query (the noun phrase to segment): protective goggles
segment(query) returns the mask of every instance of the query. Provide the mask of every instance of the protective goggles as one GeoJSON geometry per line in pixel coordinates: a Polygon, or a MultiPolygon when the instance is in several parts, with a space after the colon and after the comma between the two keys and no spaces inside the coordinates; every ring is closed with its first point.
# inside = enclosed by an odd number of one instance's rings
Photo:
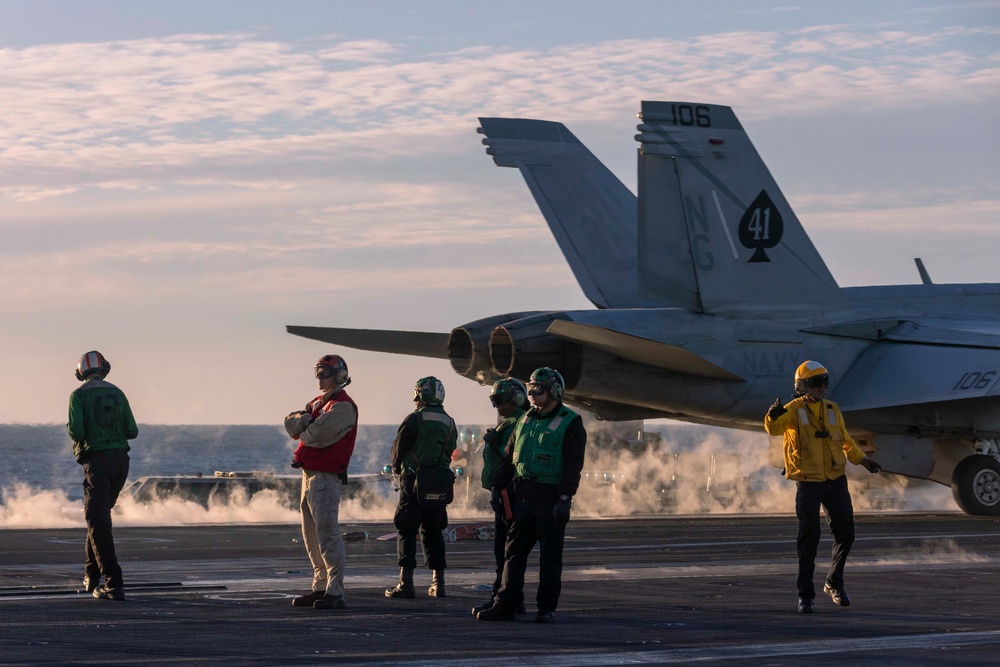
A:
{"type": "Polygon", "coordinates": [[[318,379],[325,379],[333,377],[334,373],[333,369],[327,366],[316,366],[315,369],[315,377],[318,379]]]}
{"type": "Polygon", "coordinates": [[[542,395],[547,392],[548,388],[547,386],[536,383],[530,383],[527,385],[528,393],[531,396],[537,397],[542,395]]]}
{"type": "Polygon", "coordinates": [[[828,375],[819,375],[814,377],[806,379],[806,385],[811,388],[817,389],[823,387],[829,387],[829,380],[828,375]]]}
{"type": "Polygon", "coordinates": [[[494,408],[498,408],[507,402],[505,394],[494,394],[489,397],[491,403],[494,408]]]}

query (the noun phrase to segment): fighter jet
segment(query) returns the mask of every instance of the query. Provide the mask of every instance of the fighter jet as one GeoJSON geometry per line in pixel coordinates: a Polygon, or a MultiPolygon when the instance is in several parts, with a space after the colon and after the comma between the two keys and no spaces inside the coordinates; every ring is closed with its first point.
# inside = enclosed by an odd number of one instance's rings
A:
{"type": "Polygon", "coordinates": [[[497,165],[519,169],[593,310],[496,314],[452,329],[451,334],[288,326],[291,334],[360,349],[449,359],[456,373],[485,385],[507,375],[524,380],[540,365],[559,369],[567,383],[565,401],[608,421],[663,418],[760,432],[764,413],[775,397],[788,395],[795,368],[805,359],[818,360],[831,370],[829,397],[840,404],[852,436],[890,472],[950,485],[958,505],[970,515],[1000,515],[1000,284],[934,284],[918,260],[921,284],[841,288],[835,281],[730,107],[710,104],[642,101],[638,135],[638,197],[632,194],[562,123],[530,119],[480,118],[483,143],[497,165]]]}

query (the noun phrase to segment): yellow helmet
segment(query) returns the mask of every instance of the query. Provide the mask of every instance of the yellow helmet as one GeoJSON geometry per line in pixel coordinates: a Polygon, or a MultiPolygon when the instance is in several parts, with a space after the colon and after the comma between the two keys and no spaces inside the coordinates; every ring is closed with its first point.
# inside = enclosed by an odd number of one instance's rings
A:
{"type": "Polygon", "coordinates": [[[804,393],[809,380],[816,378],[813,382],[824,382],[828,387],[829,383],[828,376],[828,371],[820,362],[809,360],[802,363],[796,370],[794,378],[795,391],[804,393]]]}

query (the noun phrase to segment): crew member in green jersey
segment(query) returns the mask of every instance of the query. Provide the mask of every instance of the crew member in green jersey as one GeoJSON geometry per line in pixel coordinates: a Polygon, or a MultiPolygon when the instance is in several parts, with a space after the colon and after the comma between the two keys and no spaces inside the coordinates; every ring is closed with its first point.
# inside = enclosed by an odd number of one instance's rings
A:
{"type": "Polygon", "coordinates": [[[399,583],[385,590],[385,596],[391,598],[415,598],[413,575],[416,564],[416,537],[419,529],[425,564],[432,572],[432,583],[427,592],[430,597],[445,597],[444,571],[446,567],[445,544],[442,533],[448,522],[446,504],[422,504],[418,501],[415,485],[418,468],[443,468],[446,474],[450,474],[448,467],[457,444],[457,429],[454,421],[443,409],[445,393],[443,384],[436,377],[430,376],[417,381],[414,391],[415,410],[406,417],[399,428],[391,449],[390,466],[399,481],[399,499],[393,522],[397,530],[397,552],[400,574],[399,583]]]}
{"type": "MultiPolygon", "coordinates": [[[[527,390],[523,383],[514,378],[500,379],[493,384],[490,396],[491,403],[497,412],[497,426],[486,430],[483,436],[483,468],[481,477],[483,489],[492,489],[492,481],[503,462],[505,446],[521,417],[525,414],[528,403],[527,390]]],[[[514,499],[513,485],[508,485],[506,499],[501,495],[500,503],[493,507],[495,517],[494,550],[496,573],[490,601],[485,604],[472,608],[473,616],[493,605],[493,599],[500,587],[503,569],[505,546],[509,523],[513,518],[507,514],[512,511],[514,499]]],[[[522,589],[516,597],[516,612],[525,613],[522,589]]]]}
{"type": "Polygon", "coordinates": [[[572,498],[577,491],[584,462],[587,435],[580,416],[561,402],[566,383],[555,369],[544,367],[532,372],[527,387],[532,408],[520,419],[507,443],[505,461],[492,480],[492,503],[496,503],[513,478],[515,497],[512,521],[505,546],[505,560],[501,585],[490,608],[478,612],[477,618],[486,621],[515,619],[517,593],[522,590],[528,557],[536,542],[540,545],[539,574],[536,623],[553,622],[561,590],[562,555],[566,524],[569,520],[572,498]]]}
{"type": "Polygon", "coordinates": [[[88,530],[87,536],[84,587],[95,599],[121,601],[125,598],[122,570],[117,559],[112,532],[111,510],[125,484],[129,469],[128,440],[138,437],[138,429],[126,396],[119,388],[105,380],[112,366],[99,351],[89,351],[80,358],[75,375],[83,384],[71,393],[69,401],[68,433],[74,444],[74,454],[84,471],[84,514],[88,530]]]}

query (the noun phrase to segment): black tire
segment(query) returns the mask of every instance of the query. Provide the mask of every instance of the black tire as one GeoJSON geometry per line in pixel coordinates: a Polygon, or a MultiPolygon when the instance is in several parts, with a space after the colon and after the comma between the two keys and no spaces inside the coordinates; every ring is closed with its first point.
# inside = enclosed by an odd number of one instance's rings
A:
{"type": "Polygon", "coordinates": [[[969,515],[980,516],[1000,516],[1000,462],[989,456],[977,454],[964,459],[956,466],[952,479],[952,490],[954,499],[961,509],[969,515]]]}

